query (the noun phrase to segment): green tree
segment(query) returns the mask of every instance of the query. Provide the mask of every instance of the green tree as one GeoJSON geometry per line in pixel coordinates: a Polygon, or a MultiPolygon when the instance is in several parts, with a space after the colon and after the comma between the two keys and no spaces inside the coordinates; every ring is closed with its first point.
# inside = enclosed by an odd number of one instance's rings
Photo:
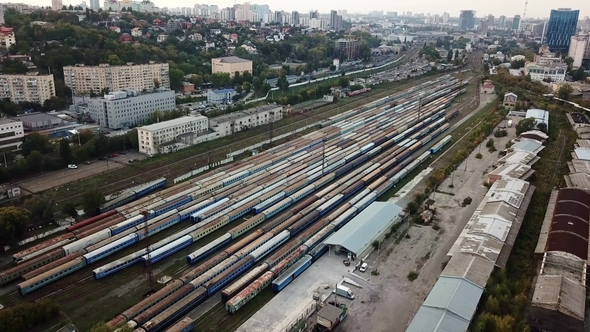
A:
{"type": "Polygon", "coordinates": [[[55,199],[51,196],[47,194],[41,195],[35,195],[30,198],[26,201],[24,205],[31,214],[32,220],[42,222],[46,222],[52,220],[54,213],[55,199]]]}
{"type": "Polygon", "coordinates": [[[122,65],[124,62],[120,59],[118,55],[114,54],[112,54],[108,56],[107,62],[111,65],[122,65]]]}
{"type": "Polygon", "coordinates": [[[59,308],[49,300],[43,299],[35,302],[26,302],[0,310],[0,331],[21,332],[32,331],[40,324],[49,321],[59,314],[59,308]]]}
{"type": "Polygon", "coordinates": [[[77,215],[76,205],[75,204],[70,202],[66,202],[62,207],[62,213],[71,217],[76,217],[77,215]]]}
{"type": "Polygon", "coordinates": [[[82,197],[82,204],[84,211],[87,216],[92,216],[97,214],[100,206],[106,202],[104,195],[98,189],[94,188],[94,189],[87,191],[82,197]]]}
{"type": "Polygon", "coordinates": [[[214,88],[218,88],[230,86],[231,84],[231,78],[229,74],[225,73],[215,73],[210,76],[210,80],[214,88]]]}
{"type": "Polygon", "coordinates": [[[573,80],[576,81],[585,81],[588,77],[588,75],[586,71],[583,67],[580,67],[570,72],[571,75],[573,80]]]}
{"type": "Polygon", "coordinates": [[[179,91],[182,87],[183,86],[184,74],[180,69],[172,68],[169,73],[170,79],[170,83],[171,89],[176,90],[174,91],[179,91]]]}
{"type": "Polygon", "coordinates": [[[348,77],[340,77],[338,80],[340,86],[344,88],[349,86],[349,82],[350,82],[348,77]]]}
{"type": "Polygon", "coordinates": [[[535,128],[535,123],[536,123],[534,118],[527,118],[520,121],[519,122],[515,127],[516,133],[516,135],[519,135],[524,132],[532,130],[535,128]]]}
{"type": "Polygon", "coordinates": [[[26,163],[28,167],[31,171],[38,172],[42,171],[43,169],[44,159],[45,159],[43,154],[40,151],[34,150],[26,157],[26,163]]]}
{"type": "Polygon", "coordinates": [[[573,89],[569,84],[565,84],[560,87],[558,91],[558,96],[559,98],[567,100],[569,97],[572,92],[573,94],[573,89]]]}
{"type": "Polygon", "coordinates": [[[70,142],[68,139],[64,138],[60,140],[59,150],[60,156],[64,163],[69,164],[73,162],[72,157],[72,151],[70,146],[70,142]]]}
{"type": "Polygon", "coordinates": [[[250,83],[246,81],[242,84],[242,88],[244,92],[249,93],[252,87],[251,83],[250,83]]]}
{"type": "Polygon", "coordinates": [[[536,127],[537,127],[537,129],[545,133],[546,133],[548,128],[547,129],[547,125],[543,122],[539,122],[541,123],[538,123],[536,127]]]}
{"type": "Polygon", "coordinates": [[[3,74],[23,74],[27,73],[28,69],[26,65],[21,61],[17,60],[13,60],[10,58],[5,58],[2,62],[2,70],[3,74]]]}
{"type": "Polygon", "coordinates": [[[289,84],[289,83],[287,80],[286,75],[280,75],[277,81],[277,87],[283,91],[288,88],[289,84]]]}
{"type": "MultiPolygon", "coordinates": [[[[0,209],[0,241],[10,245],[16,244],[26,231],[31,218],[31,214],[28,210],[15,207],[5,207],[0,209]]],[[[3,330],[7,332],[11,330],[3,330]]]]}
{"type": "Polygon", "coordinates": [[[452,50],[448,50],[447,53],[447,61],[449,64],[452,60],[453,53],[452,50]]]}
{"type": "Polygon", "coordinates": [[[22,146],[21,147],[23,156],[27,156],[34,150],[38,151],[42,154],[46,154],[52,152],[53,148],[49,140],[48,136],[42,135],[36,132],[31,134],[24,137],[22,146]]]}
{"type": "Polygon", "coordinates": [[[138,133],[137,129],[132,129],[134,130],[129,131],[127,135],[129,143],[131,148],[136,149],[139,147],[138,133]]]}
{"type": "Polygon", "coordinates": [[[564,62],[568,65],[566,66],[571,67],[573,65],[574,59],[571,57],[566,57],[564,60],[564,62]]]}

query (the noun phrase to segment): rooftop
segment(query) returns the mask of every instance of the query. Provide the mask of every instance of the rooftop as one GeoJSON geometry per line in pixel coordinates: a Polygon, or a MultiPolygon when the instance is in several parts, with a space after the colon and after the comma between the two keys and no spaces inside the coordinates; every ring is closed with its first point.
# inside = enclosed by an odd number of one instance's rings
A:
{"type": "Polygon", "coordinates": [[[525,151],[520,150],[514,151],[509,153],[505,156],[499,159],[498,163],[501,164],[520,163],[530,165],[537,161],[539,158],[533,153],[525,151]]]}
{"type": "Polygon", "coordinates": [[[139,129],[153,132],[170,127],[176,126],[199,120],[205,120],[208,118],[199,114],[194,116],[185,116],[178,118],[149,125],[138,128],[139,129]]]}
{"type": "Polygon", "coordinates": [[[215,58],[212,60],[221,60],[221,62],[228,63],[239,63],[248,62],[252,62],[251,60],[243,59],[235,56],[232,56],[228,57],[215,58]]]}
{"type": "Polygon", "coordinates": [[[216,117],[210,118],[210,122],[211,121],[218,123],[230,121],[245,117],[250,116],[257,113],[266,111],[275,110],[282,108],[280,105],[272,104],[257,107],[243,110],[238,112],[234,112],[216,117]]]}
{"type": "Polygon", "coordinates": [[[521,133],[520,138],[533,139],[538,141],[542,143],[548,139],[548,135],[543,132],[539,130],[532,130],[525,132],[521,133]]]}
{"type": "Polygon", "coordinates": [[[586,147],[578,147],[580,148],[575,148],[574,151],[575,157],[577,157],[577,159],[588,160],[590,160],[590,148],[586,147]]]}
{"type": "Polygon", "coordinates": [[[399,214],[402,210],[400,207],[392,203],[384,202],[374,202],[365,209],[339,230],[324,241],[325,244],[334,245],[338,245],[343,247],[350,252],[357,253],[365,247],[368,242],[373,240],[376,235],[384,230],[384,228],[394,220],[399,218],[399,214]]]}
{"type": "Polygon", "coordinates": [[[0,118],[0,125],[8,124],[18,122],[16,121],[11,119],[5,118],[0,118]]]}
{"type": "Polygon", "coordinates": [[[525,179],[529,177],[535,171],[529,166],[524,164],[517,163],[513,164],[505,164],[500,166],[488,174],[490,175],[507,176],[512,178],[521,179],[525,179]]]}
{"type": "Polygon", "coordinates": [[[40,122],[53,121],[57,121],[61,122],[64,121],[60,118],[56,116],[45,113],[30,113],[28,114],[18,115],[16,119],[16,120],[26,122],[40,122]]]}
{"type": "Polygon", "coordinates": [[[442,276],[459,278],[463,278],[482,288],[486,286],[488,280],[495,266],[495,264],[482,256],[461,254],[459,255],[453,255],[445,267],[441,275],[442,276]]]}
{"type": "Polygon", "coordinates": [[[550,310],[554,310],[575,318],[579,320],[584,320],[586,287],[576,282],[561,275],[539,275],[535,286],[531,305],[535,307],[542,307],[550,310]]]}
{"type": "Polygon", "coordinates": [[[217,90],[212,89],[207,92],[211,92],[215,94],[220,94],[235,93],[235,89],[231,88],[228,88],[224,89],[215,89],[217,90]]]}
{"type": "Polygon", "coordinates": [[[515,151],[519,150],[537,154],[542,150],[544,149],[544,146],[539,142],[535,140],[522,140],[517,142],[510,148],[515,151]]]}
{"type": "Polygon", "coordinates": [[[406,332],[441,331],[454,331],[452,332],[466,331],[472,318],[474,315],[480,298],[483,293],[483,289],[470,282],[460,278],[454,278],[441,276],[436,283],[423,304],[408,327],[406,332]]]}

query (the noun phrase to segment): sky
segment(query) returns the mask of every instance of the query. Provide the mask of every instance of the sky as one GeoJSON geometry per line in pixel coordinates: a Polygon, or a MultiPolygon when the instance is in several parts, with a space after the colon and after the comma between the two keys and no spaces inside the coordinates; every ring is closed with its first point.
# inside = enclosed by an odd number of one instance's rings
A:
{"type": "MultiPolygon", "coordinates": [[[[440,14],[447,12],[453,17],[458,17],[461,10],[476,10],[477,17],[482,17],[491,14],[497,17],[503,15],[510,17],[517,15],[523,15],[526,0],[515,1],[511,0],[478,1],[470,0],[414,0],[410,1],[358,0],[334,0],[328,1],[306,0],[291,1],[273,0],[252,0],[251,3],[268,4],[272,10],[298,11],[302,13],[317,10],[323,13],[327,13],[331,10],[346,10],[350,13],[358,12],[365,13],[376,10],[389,11],[397,11],[399,15],[404,12],[440,14]]],[[[542,0],[529,0],[526,18],[549,18],[550,10],[558,7],[580,9],[580,19],[590,15],[590,0],[561,0],[558,4],[552,1],[542,0]]],[[[195,3],[208,4],[216,4],[221,8],[234,5],[234,0],[200,0],[194,2],[185,0],[153,0],[158,7],[192,7],[195,3]]],[[[42,6],[51,6],[51,0],[20,0],[26,3],[42,6]]],[[[83,0],[62,0],[64,4],[78,5],[83,0]]],[[[245,1],[237,0],[238,4],[245,1]]],[[[100,0],[101,6],[104,0],[100,0]]],[[[85,0],[88,5],[89,0],[85,0]]],[[[19,0],[11,0],[17,2],[19,0]]]]}

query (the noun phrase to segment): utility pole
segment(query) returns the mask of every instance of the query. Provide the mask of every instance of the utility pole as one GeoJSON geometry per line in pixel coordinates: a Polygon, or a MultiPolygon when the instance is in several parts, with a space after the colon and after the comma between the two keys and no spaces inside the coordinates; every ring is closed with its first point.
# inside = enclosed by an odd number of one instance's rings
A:
{"type": "Polygon", "coordinates": [[[144,219],[144,238],[147,257],[146,264],[146,276],[148,284],[148,290],[146,294],[150,294],[154,291],[153,282],[153,273],[151,263],[151,248],[150,243],[148,219],[149,215],[149,211],[142,211],[141,213],[144,219]]]}

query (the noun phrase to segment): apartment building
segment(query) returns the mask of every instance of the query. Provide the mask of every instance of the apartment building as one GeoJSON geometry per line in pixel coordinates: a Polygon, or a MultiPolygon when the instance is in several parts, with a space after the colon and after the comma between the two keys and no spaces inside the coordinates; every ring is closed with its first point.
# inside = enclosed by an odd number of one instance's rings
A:
{"type": "Polygon", "coordinates": [[[11,150],[11,151],[20,149],[24,135],[23,122],[4,118],[0,119],[0,150],[11,150]]]}
{"type": "Polygon", "coordinates": [[[189,134],[199,134],[208,131],[208,118],[201,115],[196,115],[194,116],[187,116],[146,126],[138,128],[139,152],[146,154],[158,154],[160,146],[176,141],[179,136],[189,134]]]}
{"type": "Polygon", "coordinates": [[[137,91],[151,90],[156,87],[156,81],[163,88],[170,89],[169,67],[169,63],[160,63],[150,62],[150,63],[136,65],[132,63],[120,66],[112,66],[108,64],[101,64],[98,66],[86,66],[82,64],[64,67],[64,78],[66,86],[70,87],[74,95],[84,94],[93,91],[98,94],[102,89],[107,88],[111,91],[118,91],[126,89],[131,89],[137,91]]]}
{"type": "Polygon", "coordinates": [[[40,75],[35,72],[23,75],[0,75],[0,99],[10,99],[13,103],[28,102],[42,104],[47,100],[56,95],[53,75],[40,75]]]}
{"type": "Polygon", "coordinates": [[[358,59],[360,56],[360,47],[361,45],[359,40],[357,39],[346,38],[348,39],[341,38],[336,41],[335,44],[336,51],[340,53],[338,57],[341,61],[344,60],[350,59],[350,60],[354,59],[358,59]]]}
{"type": "Polygon", "coordinates": [[[0,26],[0,47],[4,47],[8,49],[10,46],[16,43],[15,35],[13,29],[14,28],[3,27],[5,26],[0,26]]]}
{"type": "Polygon", "coordinates": [[[237,71],[241,74],[247,72],[252,73],[252,61],[233,56],[228,57],[216,58],[211,59],[212,71],[213,74],[218,73],[226,73],[233,77],[237,71]]]}
{"type": "Polygon", "coordinates": [[[590,35],[579,35],[577,36],[572,36],[569,47],[568,56],[574,60],[572,66],[576,68],[581,66],[584,59],[590,58],[590,35]]]}
{"type": "Polygon", "coordinates": [[[74,97],[74,103],[78,104],[78,110],[87,114],[102,127],[113,129],[118,129],[140,125],[153,113],[157,110],[164,111],[176,108],[175,92],[161,88],[151,92],[147,92],[140,94],[132,90],[111,92],[103,97],[94,98],[74,97]]]}
{"type": "Polygon", "coordinates": [[[245,110],[209,119],[210,126],[213,131],[218,132],[220,137],[230,135],[245,129],[251,128],[277,121],[282,119],[283,115],[283,107],[275,104],[272,104],[245,110]]]}

